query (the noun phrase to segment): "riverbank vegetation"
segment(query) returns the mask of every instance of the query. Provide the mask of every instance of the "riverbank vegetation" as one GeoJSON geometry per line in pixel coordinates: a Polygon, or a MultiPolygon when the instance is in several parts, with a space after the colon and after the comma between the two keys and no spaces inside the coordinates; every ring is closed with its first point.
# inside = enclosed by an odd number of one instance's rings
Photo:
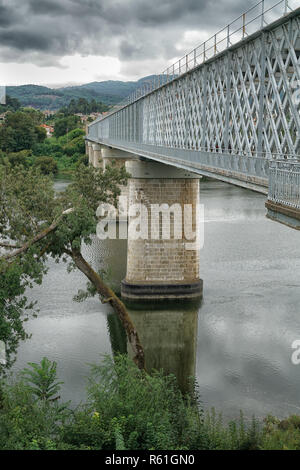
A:
{"type": "Polygon", "coordinates": [[[71,403],[63,403],[59,396],[62,384],[56,377],[56,365],[45,358],[38,364],[32,364],[13,379],[2,381],[1,385],[0,418],[0,449],[9,450],[203,450],[252,450],[275,449],[300,449],[300,419],[295,417],[282,421],[269,417],[262,423],[257,423],[254,418],[248,424],[241,414],[239,421],[223,424],[221,417],[213,410],[209,413],[204,413],[195,393],[184,396],[177,387],[176,380],[173,375],[165,376],[161,371],[147,374],[139,369],[128,357],[119,355],[114,358],[106,357],[101,364],[92,366],[89,382],[86,402],[74,409],[71,403]]]}
{"type": "Polygon", "coordinates": [[[85,136],[86,132],[85,125],[81,120],[80,116],[75,114],[84,111],[108,109],[104,104],[93,101],[89,102],[83,99],[72,100],[68,107],[62,109],[48,118],[41,112],[32,108],[21,108],[17,101],[8,97],[7,104],[4,108],[6,112],[4,119],[0,125],[0,164],[15,166],[20,165],[26,167],[39,166],[44,174],[65,174],[72,175],[78,165],[82,164],[88,165],[88,158],[85,154],[85,136]],[[51,136],[47,135],[46,129],[54,131],[51,136]]]}
{"type": "Polygon", "coordinates": [[[77,166],[80,164],[88,165],[88,160],[85,154],[85,129],[82,128],[80,120],[77,116],[58,116],[54,124],[54,136],[47,138],[46,130],[41,125],[44,118],[41,112],[23,109],[16,112],[10,112],[6,114],[5,121],[0,127],[0,164],[14,167],[18,165],[22,165],[26,168],[38,166],[44,174],[68,173],[72,174],[77,166]]]}

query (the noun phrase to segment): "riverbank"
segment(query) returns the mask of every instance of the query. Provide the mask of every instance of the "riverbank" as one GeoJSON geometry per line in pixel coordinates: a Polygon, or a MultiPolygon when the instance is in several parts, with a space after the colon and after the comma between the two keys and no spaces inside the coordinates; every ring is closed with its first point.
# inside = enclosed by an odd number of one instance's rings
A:
{"type": "Polygon", "coordinates": [[[208,413],[203,411],[199,402],[196,389],[190,394],[184,396],[178,389],[174,375],[167,376],[161,371],[149,375],[139,369],[127,356],[116,355],[114,358],[106,357],[101,364],[92,366],[89,382],[89,400],[75,409],[60,401],[59,394],[62,383],[57,380],[56,365],[45,358],[38,364],[31,365],[21,373],[21,379],[8,383],[2,382],[0,390],[0,450],[7,450],[182,450],[300,450],[300,416],[294,416],[282,421],[270,416],[260,423],[253,418],[250,424],[246,422],[241,412],[239,419],[226,424],[222,422],[222,417],[212,410],[208,413]]]}

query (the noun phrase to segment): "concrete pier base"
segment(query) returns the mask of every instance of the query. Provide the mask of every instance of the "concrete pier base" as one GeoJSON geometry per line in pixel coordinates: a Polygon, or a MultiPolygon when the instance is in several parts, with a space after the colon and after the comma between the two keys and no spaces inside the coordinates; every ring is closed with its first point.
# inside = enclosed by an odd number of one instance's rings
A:
{"type": "Polygon", "coordinates": [[[267,214],[267,218],[280,223],[300,231],[300,211],[291,207],[281,204],[277,204],[269,200],[264,204],[268,211],[267,214]]]}

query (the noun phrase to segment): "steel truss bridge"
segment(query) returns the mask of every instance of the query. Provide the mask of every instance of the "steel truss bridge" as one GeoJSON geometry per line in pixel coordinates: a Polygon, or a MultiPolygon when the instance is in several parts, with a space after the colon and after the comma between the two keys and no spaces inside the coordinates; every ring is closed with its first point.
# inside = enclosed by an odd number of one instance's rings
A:
{"type": "Polygon", "coordinates": [[[299,1],[291,8],[291,1],[281,0],[267,10],[266,3],[262,1],[200,46],[148,82],[109,114],[91,123],[88,129],[87,140],[181,168],[237,185],[268,194],[267,208],[270,217],[300,229],[300,14],[299,1]]]}

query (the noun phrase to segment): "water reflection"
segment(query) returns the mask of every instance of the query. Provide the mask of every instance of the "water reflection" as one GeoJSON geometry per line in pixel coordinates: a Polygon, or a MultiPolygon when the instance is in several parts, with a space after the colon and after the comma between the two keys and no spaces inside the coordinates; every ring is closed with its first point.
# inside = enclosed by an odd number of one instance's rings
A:
{"type": "Polygon", "coordinates": [[[95,236],[93,236],[91,245],[85,245],[84,254],[92,265],[95,270],[101,274],[105,282],[113,289],[115,293],[120,294],[121,282],[126,277],[127,251],[127,240],[111,239],[100,240],[95,236]]]}
{"type": "MultiPolygon", "coordinates": [[[[162,304],[157,303],[149,305],[145,304],[127,305],[128,311],[137,329],[145,354],[146,371],[159,370],[163,369],[166,374],[174,374],[182,391],[187,392],[192,381],[190,379],[195,376],[196,358],[198,311],[200,304],[199,302],[184,301],[166,302],[162,304]]],[[[128,344],[129,355],[132,350],[128,344]]]]}

